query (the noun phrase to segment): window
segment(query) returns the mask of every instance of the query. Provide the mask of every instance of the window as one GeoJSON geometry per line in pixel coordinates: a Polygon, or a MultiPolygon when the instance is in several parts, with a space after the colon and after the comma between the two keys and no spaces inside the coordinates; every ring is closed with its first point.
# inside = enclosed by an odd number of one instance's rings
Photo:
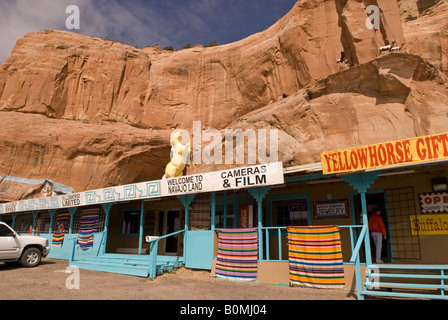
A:
{"type": "Polygon", "coordinates": [[[235,226],[235,221],[234,208],[233,199],[230,204],[229,201],[226,201],[226,204],[216,204],[215,213],[215,227],[218,228],[234,228],[235,226]]]}
{"type": "Polygon", "coordinates": [[[12,216],[10,215],[3,215],[1,216],[0,217],[1,221],[7,224],[7,225],[12,227],[13,221],[12,216]]]}
{"type": "Polygon", "coordinates": [[[74,234],[79,232],[80,225],[82,214],[82,210],[76,210],[76,211],[73,216],[72,233],[74,234]]]}
{"type": "Polygon", "coordinates": [[[49,214],[47,214],[42,218],[41,223],[39,227],[39,233],[48,233],[50,232],[51,218],[49,214]]]}
{"type": "Polygon", "coordinates": [[[306,198],[293,198],[291,199],[280,199],[272,200],[271,208],[272,212],[272,226],[308,226],[308,202],[306,198]]]}
{"type": "Polygon", "coordinates": [[[389,209],[390,225],[391,239],[393,239],[394,253],[394,258],[401,259],[414,259],[418,260],[421,259],[421,255],[419,239],[420,237],[412,235],[410,220],[410,217],[417,215],[415,204],[414,189],[410,187],[407,188],[387,190],[387,196],[389,209]]]}
{"type": "Polygon", "coordinates": [[[190,230],[211,230],[211,194],[198,194],[195,198],[190,206],[189,211],[189,220],[190,230]]]}
{"type": "Polygon", "coordinates": [[[19,221],[18,226],[16,229],[16,232],[19,233],[28,233],[31,225],[32,225],[33,221],[34,220],[30,217],[21,217],[19,221]]]}
{"type": "Polygon", "coordinates": [[[136,209],[126,209],[123,213],[122,217],[121,234],[124,235],[132,235],[137,234],[139,233],[140,223],[140,208],[136,209]]]}
{"type": "Polygon", "coordinates": [[[13,235],[13,233],[9,228],[4,225],[0,225],[0,237],[9,237],[13,235]]]}
{"type": "Polygon", "coordinates": [[[97,209],[99,209],[99,214],[97,228],[97,232],[103,232],[105,228],[106,214],[103,207],[101,206],[97,209]]]}

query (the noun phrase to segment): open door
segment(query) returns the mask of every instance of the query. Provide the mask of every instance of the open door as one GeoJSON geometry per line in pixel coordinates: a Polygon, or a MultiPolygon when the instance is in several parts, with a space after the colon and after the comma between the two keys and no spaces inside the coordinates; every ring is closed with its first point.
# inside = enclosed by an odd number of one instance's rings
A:
{"type": "MultiPolygon", "coordinates": [[[[180,210],[171,210],[166,212],[165,216],[165,220],[166,226],[164,235],[173,233],[180,230],[180,210]]],[[[175,235],[165,239],[165,254],[170,255],[176,255],[178,252],[178,239],[179,235],[175,235]]]]}
{"type": "MultiPolygon", "coordinates": [[[[159,215],[158,236],[162,236],[170,234],[175,232],[181,230],[181,210],[177,209],[172,209],[174,210],[159,211],[159,215]]],[[[163,245],[163,254],[168,255],[177,255],[179,252],[179,234],[161,240],[161,244],[163,245]]]]}
{"type": "MultiPolygon", "coordinates": [[[[386,232],[390,231],[389,230],[389,224],[387,212],[386,199],[385,193],[381,191],[382,192],[367,193],[366,198],[368,215],[369,219],[372,213],[375,208],[379,208],[386,228],[386,232]]],[[[353,195],[353,199],[355,218],[355,222],[359,225],[363,224],[362,217],[361,203],[360,194],[353,195]]],[[[382,260],[386,262],[391,262],[391,251],[389,239],[391,235],[387,234],[387,239],[383,240],[382,251],[382,260]]],[[[375,246],[372,237],[370,242],[371,246],[371,252],[373,256],[375,252],[375,246]]],[[[363,262],[365,262],[364,251],[362,249],[361,260],[363,262]]],[[[372,261],[375,261],[375,257],[373,257],[372,261]]]]}

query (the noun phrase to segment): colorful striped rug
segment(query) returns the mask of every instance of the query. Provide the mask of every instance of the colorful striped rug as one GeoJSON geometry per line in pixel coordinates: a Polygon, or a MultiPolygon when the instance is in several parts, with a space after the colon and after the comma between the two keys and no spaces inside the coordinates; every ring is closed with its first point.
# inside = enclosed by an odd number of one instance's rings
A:
{"type": "Polygon", "coordinates": [[[310,227],[288,227],[289,264],[290,272],[290,284],[294,286],[298,286],[325,289],[343,289],[345,284],[344,277],[343,263],[339,228],[336,226],[314,226],[310,227]]]}
{"type": "Polygon", "coordinates": [[[217,277],[227,279],[243,281],[255,281],[257,277],[258,249],[258,232],[256,228],[251,228],[247,229],[218,229],[218,249],[216,266],[215,271],[217,277]]]}
{"type": "Polygon", "coordinates": [[[64,239],[65,234],[69,231],[70,219],[70,215],[68,211],[62,211],[64,212],[59,212],[58,215],[56,222],[55,228],[53,234],[52,241],[52,245],[58,247],[62,246],[64,239]]]}
{"type": "Polygon", "coordinates": [[[82,216],[80,224],[80,228],[78,236],[77,243],[81,249],[86,250],[93,248],[94,238],[94,233],[96,232],[99,218],[100,208],[95,206],[96,207],[89,207],[82,210],[82,216]]]}

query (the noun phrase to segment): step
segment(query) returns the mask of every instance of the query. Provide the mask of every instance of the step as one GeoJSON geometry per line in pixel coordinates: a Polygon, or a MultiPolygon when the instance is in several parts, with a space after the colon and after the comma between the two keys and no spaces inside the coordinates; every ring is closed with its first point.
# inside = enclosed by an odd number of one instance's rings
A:
{"type": "MultiPolygon", "coordinates": [[[[93,261],[97,263],[110,263],[121,264],[129,266],[144,266],[147,268],[149,268],[150,261],[147,259],[122,259],[115,257],[94,257],[94,258],[87,260],[89,261],[93,261]]],[[[168,261],[161,259],[157,259],[157,267],[168,266],[176,268],[179,268],[183,266],[183,262],[181,261],[168,261]]]]}
{"type": "Polygon", "coordinates": [[[138,265],[145,266],[149,266],[150,262],[149,260],[145,261],[146,260],[132,259],[122,259],[116,258],[98,257],[94,257],[94,258],[87,260],[89,261],[93,261],[97,263],[112,263],[130,265],[135,265],[140,266],[138,265]]]}
{"type": "Polygon", "coordinates": [[[361,294],[368,296],[400,297],[407,298],[436,299],[448,299],[446,295],[448,288],[444,281],[447,280],[447,274],[440,272],[448,270],[448,265],[404,265],[387,264],[383,265],[368,266],[375,272],[367,273],[368,277],[364,283],[364,289],[361,294]],[[389,291],[384,291],[386,289],[389,291]]]}
{"type": "MultiPolygon", "coordinates": [[[[103,256],[95,257],[87,260],[74,261],[70,264],[80,268],[85,269],[108,272],[131,275],[146,277],[149,277],[149,261],[146,259],[124,259],[119,257],[103,256]]],[[[180,261],[159,261],[158,259],[156,267],[156,274],[160,275],[166,272],[171,272],[184,264],[180,261]]]]}
{"type": "Polygon", "coordinates": [[[412,293],[396,292],[378,291],[374,291],[369,290],[365,291],[362,291],[362,295],[367,296],[384,296],[402,298],[410,298],[414,299],[418,298],[423,299],[433,299],[448,300],[448,296],[437,295],[433,294],[424,294],[412,293]]]}
{"type": "Polygon", "coordinates": [[[121,274],[136,276],[144,277],[148,277],[149,273],[149,269],[140,267],[130,266],[126,266],[114,264],[109,264],[103,263],[99,264],[95,262],[89,261],[75,261],[70,264],[82,269],[85,269],[97,271],[114,273],[121,274]]]}

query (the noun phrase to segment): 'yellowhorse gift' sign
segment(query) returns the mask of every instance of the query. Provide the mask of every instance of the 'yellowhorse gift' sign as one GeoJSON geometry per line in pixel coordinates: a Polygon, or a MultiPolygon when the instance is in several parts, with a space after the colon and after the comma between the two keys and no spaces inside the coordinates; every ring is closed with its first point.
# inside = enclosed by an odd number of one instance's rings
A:
{"type": "Polygon", "coordinates": [[[448,159],[448,133],[434,135],[414,138],[348,149],[338,151],[328,152],[321,154],[321,161],[324,174],[331,174],[358,171],[404,164],[428,162],[430,161],[448,159]]]}

